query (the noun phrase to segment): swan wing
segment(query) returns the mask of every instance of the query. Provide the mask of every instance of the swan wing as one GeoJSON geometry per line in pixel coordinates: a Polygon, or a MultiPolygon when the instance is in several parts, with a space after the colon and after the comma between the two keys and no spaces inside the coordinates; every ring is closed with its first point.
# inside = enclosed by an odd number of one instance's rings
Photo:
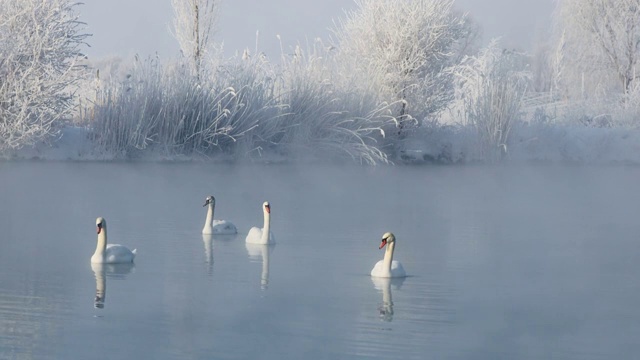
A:
{"type": "Polygon", "coordinates": [[[384,260],[379,260],[371,271],[371,276],[375,277],[390,278],[406,277],[406,273],[402,265],[399,261],[393,260],[391,266],[391,270],[389,271],[384,268],[384,260]]]}
{"type": "Polygon", "coordinates": [[[237,234],[237,230],[236,226],[232,223],[228,221],[224,220],[213,220],[213,234],[218,235],[230,235],[237,234]]]}
{"type": "Polygon", "coordinates": [[[249,232],[246,238],[246,242],[248,243],[257,244],[275,244],[275,239],[273,234],[270,230],[268,239],[266,243],[262,239],[264,228],[252,227],[249,232]]]}
{"type": "Polygon", "coordinates": [[[371,271],[371,276],[376,277],[390,277],[388,273],[384,270],[383,261],[384,260],[381,260],[376,263],[374,267],[371,271]]]}
{"type": "Polygon", "coordinates": [[[391,266],[391,277],[406,277],[406,273],[402,265],[399,261],[393,260],[391,266]]]}
{"type": "Polygon", "coordinates": [[[125,246],[117,244],[108,244],[105,251],[104,258],[104,263],[124,263],[133,262],[137,252],[137,249],[131,250],[125,246]]]}
{"type": "Polygon", "coordinates": [[[262,233],[262,229],[257,227],[252,227],[249,232],[246,238],[246,242],[249,243],[260,244],[261,242],[262,233]]]}

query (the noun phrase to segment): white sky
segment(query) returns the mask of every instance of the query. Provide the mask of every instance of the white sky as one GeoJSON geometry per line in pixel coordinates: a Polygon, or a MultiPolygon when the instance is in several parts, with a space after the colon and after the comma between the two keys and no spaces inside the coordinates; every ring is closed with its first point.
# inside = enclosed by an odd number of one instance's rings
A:
{"type": "MultiPolygon", "coordinates": [[[[354,0],[223,0],[216,40],[225,42],[226,55],[230,55],[247,47],[253,51],[256,43],[256,31],[260,32],[259,49],[272,58],[279,57],[281,48],[275,35],[280,35],[286,52],[294,45],[318,37],[327,38],[333,20],[343,15],[345,9],[354,9],[354,0]]],[[[137,53],[144,56],[157,53],[163,58],[173,58],[178,52],[177,43],[169,32],[173,14],[170,0],[90,0],[78,7],[82,21],[87,22],[87,31],[94,35],[88,39],[91,47],[85,51],[92,58],[114,55],[125,56],[137,53]]],[[[456,0],[457,8],[469,12],[483,28],[484,41],[500,35],[503,40],[502,46],[527,50],[531,48],[534,41],[548,24],[555,0],[456,0]]]]}

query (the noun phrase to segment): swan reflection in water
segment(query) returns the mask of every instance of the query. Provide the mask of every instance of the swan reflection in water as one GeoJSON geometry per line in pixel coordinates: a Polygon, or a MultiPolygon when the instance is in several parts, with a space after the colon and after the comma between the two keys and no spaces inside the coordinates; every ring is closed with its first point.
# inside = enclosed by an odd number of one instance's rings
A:
{"type": "Polygon", "coordinates": [[[262,260],[261,286],[261,290],[267,290],[269,282],[269,257],[270,253],[274,250],[276,244],[266,245],[245,243],[249,258],[251,262],[256,262],[262,260]]]}
{"type": "Polygon", "coordinates": [[[130,274],[135,268],[135,264],[133,263],[107,264],[97,263],[91,263],[91,267],[94,273],[96,284],[96,294],[94,300],[94,307],[98,309],[103,309],[105,304],[106,296],[106,278],[119,279],[126,279],[126,275],[130,274]]]}
{"type": "Polygon", "coordinates": [[[220,241],[229,241],[234,240],[237,236],[237,234],[219,235],[203,234],[202,238],[204,246],[205,255],[205,259],[207,266],[207,271],[208,275],[213,275],[213,265],[214,261],[213,254],[213,240],[220,241]]]}
{"type": "Polygon", "coordinates": [[[406,278],[403,277],[399,278],[390,278],[370,277],[373,283],[375,288],[383,294],[383,300],[382,305],[378,307],[380,319],[383,321],[390,322],[393,320],[394,310],[394,306],[392,298],[392,287],[397,290],[401,288],[402,285],[406,278]]]}

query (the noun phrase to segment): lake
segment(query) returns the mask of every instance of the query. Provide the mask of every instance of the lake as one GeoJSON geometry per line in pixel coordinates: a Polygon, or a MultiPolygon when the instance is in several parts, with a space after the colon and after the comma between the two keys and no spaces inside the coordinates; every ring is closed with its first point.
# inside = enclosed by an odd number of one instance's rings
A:
{"type": "Polygon", "coordinates": [[[0,358],[15,359],[541,359],[635,359],[640,343],[640,220],[640,167],[530,166],[390,167],[262,165],[242,166],[196,163],[0,162],[0,358]],[[138,249],[135,266],[89,264],[96,245],[95,219],[101,215],[109,221],[109,241],[138,249]],[[385,252],[378,249],[383,232],[393,231],[397,239],[395,259],[401,261],[410,277],[400,280],[373,280],[368,273],[385,252]],[[236,237],[202,237],[205,215],[204,198],[211,193],[217,197],[215,218],[233,221],[240,231],[236,237]],[[278,242],[273,246],[245,246],[245,236],[251,226],[262,226],[262,201],[271,202],[272,230],[278,242]]]}

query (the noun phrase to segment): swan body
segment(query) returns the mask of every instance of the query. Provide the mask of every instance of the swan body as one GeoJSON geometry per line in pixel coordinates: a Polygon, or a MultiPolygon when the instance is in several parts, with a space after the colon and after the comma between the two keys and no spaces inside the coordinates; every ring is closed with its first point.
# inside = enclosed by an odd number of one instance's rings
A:
{"type": "Polygon", "coordinates": [[[395,237],[392,233],[388,232],[383,235],[381,244],[379,250],[386,246],[387,246],[383,260],[378,261],[371,272],[371,277],[392,278],[399,278],[406,277],[406,273],[401,263],[393,259],[395,244],[395,237]]]}
{"type": "Polygon", "coordinates": [[[264,202],[263,205],[264,223],[263,228],[253,227],[250,230],[246,238],[246,243],[253,244],[260,244],[264,245],[269,244],[275,244],[275,239],[273,234],[270,230],[270,206],[269,202],[264,202]]]}
{"type": "Polygon", "coordinates": [[[125,246],[117,244],[107,244],[107,227],[106,220],[99,216],[96,220],[97,231],[98,237],[96,250],[91,259],[91,263],[113,264],[116,263],[129,263],[133,262],[136,255],[136,249],[130,250],[125,246]]]}
{"type": "Polygon", "coordinates": [[[207,235],[230,235],[237,234],[237,230],[236,226],[232,223],[228,221],[224,220],[215,220],[213,219],[215,207],[215,199],[212,195],[206,196],[205,202],[203,206],[208,206],[207,214],[204,227],[203,226],[202,234],[207,235]]]}

